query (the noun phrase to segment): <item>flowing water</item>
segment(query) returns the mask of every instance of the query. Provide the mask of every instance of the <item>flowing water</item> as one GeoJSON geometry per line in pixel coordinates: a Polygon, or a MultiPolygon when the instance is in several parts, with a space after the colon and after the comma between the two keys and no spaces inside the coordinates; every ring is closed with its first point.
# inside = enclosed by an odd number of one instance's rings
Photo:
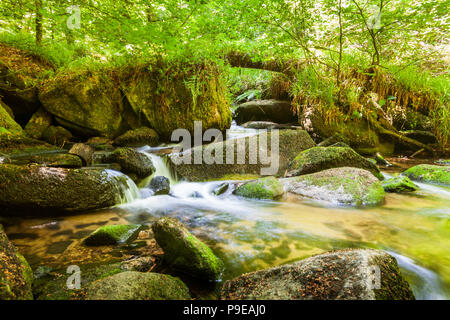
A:
{"type": "MultiPolygon", "coordinates": [[[[44,264],[61,263],[76,259],[81,239],[100,225],[132,222],[148,224],[162,216],[171,216],[181,219],[193,233],[208,244],[225,261],[226,267],[223,279],[229,279],[242,273],[270,267],[308,257],[312,255],[340,248],[376,248],[384,250],[395,256],[404,274],[410,283],[418,299],[450,299],[450,188],[421,184],[419,191],[409,194],[387,194],[385,204],[378,207],[362,208],[333,207],[312,201],[287,198],[279,202],[248,200],[234,196],[231,189],[219,196],[213,195],[212,190],[223,182],[194,183],[177,180],[166,164],[164,158],[155,154],[159,149],[145,147],[140,149],[152,159],[156,169],[155,175],[162,175],[169,178],[172,190],[170,195],[152,196],[151,190],[147,188],[150,178],[139,184],[139,195],[132,186],[126,203],[114,208],[56,219],[39,219],[11,221],[6,225],[8,234],[34,267],[44,264]]],[[[230,136],[235,137],[249,132],[235,126],[230,136]]],[[[89,256],[101,255],[105,253],[90,251],[89,256]]],[[[391,170],[386,176],[398,174],[391,170]]]]}

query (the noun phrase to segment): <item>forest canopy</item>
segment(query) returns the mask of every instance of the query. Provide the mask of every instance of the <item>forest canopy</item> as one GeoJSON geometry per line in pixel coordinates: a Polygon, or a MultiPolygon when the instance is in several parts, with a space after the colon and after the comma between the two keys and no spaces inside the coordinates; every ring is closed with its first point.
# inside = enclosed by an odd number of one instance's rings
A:
{"type": "MultiPolygon", "coordinates": [[[[450,49],[448,36],[450,29],[449,11],[450,1],[414,0],[269,0],[210,0],[135,0],[98,1],[92,0],[65,1],[45,0],[3,0],[0,4],[0,41],[35,53],[45,58],[60,70],[75,70],[108,66],[121,66],[142,61],[195,61],[211,60],[220,65],[257,68],[284,73],[290,78],[289,92],[294,101],[301,105],[318,101],[331,110],[336,106],[345,117],[367,116],[361,109],[361,89],[363,77],[369,74],[384,73],[384,88],[371,88],[379,95],[374,101],[381,106],[396,98],[400,101],[428,101],[429,111],[433,116],[435,133],[444,147],[448,142],[450,117],[448,103],[450,49]],[[395,85],[404,92],[395,96],[387,87],[395,85]],[[411,91],[421,96],[411,96],[411,91]]],[[[327,110],[331,118],[336,112],[327,110]]]]}

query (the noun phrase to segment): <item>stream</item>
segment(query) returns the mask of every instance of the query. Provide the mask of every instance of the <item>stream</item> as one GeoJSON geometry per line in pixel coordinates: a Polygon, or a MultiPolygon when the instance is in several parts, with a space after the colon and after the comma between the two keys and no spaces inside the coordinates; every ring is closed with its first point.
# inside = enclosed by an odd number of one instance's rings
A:
{"type": "MultiPolygon", "coordinates": [[[[396,258],[403,273],[411,285],[417,299],[450,299],[450,188],[441,187],[419,183],[420,191],[408,194],[387,194],[385,204],[377,207],[362,208],[332,207],[323,203],[287,198],[280,202],[249,200],[233,196],[230,190],[217,197],[211,192],[224,181],[197,183],[180,181],[174,176],[159,153],[161,148],[142,147],[138,149],[150,156],[157,171],[152,176],[166,176],[171,181],[171,195],[152,196],[152,191],[147,187],[151,177],[139,184],[139,190],[133,184],[124,203],[116,207],[83,214],[52,218],[12,220],[5,225],[7,234],[33,267],[70,260],[71,251],[79,250],[81,239],[101,225],[123,223],[137,223],[148,224],[162,216],[172,216],[181,220],[191,232],[213,248],[216,254],[224,260],[226,267],[223,280],[230,279],[243,273],[287,263],[331,250],[345,248],[375,248],[387,251],[396,258]]],[[[228,138],[233,138],[255,133],[249,129],[233,126],[228,138]]],[[[397,168],[383,173],[386,177],[394,176],[405,169],[397,168]]]]}

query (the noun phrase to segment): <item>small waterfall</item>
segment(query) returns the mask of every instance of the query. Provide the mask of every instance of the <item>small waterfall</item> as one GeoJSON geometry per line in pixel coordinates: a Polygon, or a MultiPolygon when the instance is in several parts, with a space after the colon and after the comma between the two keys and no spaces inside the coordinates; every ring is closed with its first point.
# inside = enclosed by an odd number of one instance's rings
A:
{"type": "Polygon", "coordinates": [[[157,148],[151,148],[151,147],[146,146],[139,149],[138,150],[150,158],[155,168],[155,172],[149,177],[144,180],[140,185],[144,186],[148,186],[149,183],[152,178],[158,176],[163,176],[169,179],[171,185],[175,185],[178,181],[175,172],[172,171],[167,162],[167,158],[159,156],[151,152],[157,148]]]}
{"type": "Polygon", "coordinates": [[[140,198],[140,192],[133,180],[126,175],[120,172],[113,170],[109,169],[105,169],[109,180],[117,181],[118,190],[118,194],[120,195],[120,204],[128,203],[140,198]]]}

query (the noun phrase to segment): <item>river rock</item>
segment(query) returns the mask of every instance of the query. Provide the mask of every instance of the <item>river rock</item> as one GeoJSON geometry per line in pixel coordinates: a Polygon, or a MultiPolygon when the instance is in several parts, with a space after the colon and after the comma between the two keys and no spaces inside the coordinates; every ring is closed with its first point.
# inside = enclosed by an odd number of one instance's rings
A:
{"type": "Polygon", "coordinates": [[[0,44],[0,95],[2,99],[13,111],[17,122],[24,126],[28,121],[32,115],[39,107],[38,92],[36,84],[41,73],[53,69],[50,63],[46,62],[44,58],[37,58],[26,51],[11,47],[4,44],[0,44]]]}
{"type": "Polygon", "coordinates": [[[318,255],[290,264],[245,274],[226,282],[221,291],[220,297],[224,300],[414,300],[415,298],[408,283],[403,277],[398,267],[396,259],[383,251],[363,249],[351,249],[331,252],[318,255]]]}
{"type": "Polygon", "coordinates": [[[159,141],[159,137],[158,133],[154,130],[150,128],[146,127],[141,127],[141,128],[130,130],[123,134],[118,137],[114,140],[114,144],[120,146],[143,146],[145,145],[154,146],[158,145],[159,141]]]}
{"type": "Polygon", "coordinates": [[[239,124],[251,121],[269,121],[277,123],[290,123],[297,122],[297,118],[294,114],[292,110],[290,101],[286,101],[276,100],[271,99],[269,100],[256,100],[247,102],[239,105],[235,112],[235,119],[237,124],[239,124]]]}
{"type": "Polygon", "coordinates": [[[95,151],[96,150],[92,147],[86,144],[81,143],[77,143],[72,146],[68,153],[74,155],[78,156],[82,160],[84,165],[92,165],[93,155],[95,151]]]}
{"type": "Polygon", "coordinates": [[[194,130],[194,121],[201,121],[203,130],[214,128],[224,131],[231,126],[231,113],[227,87],[222,80],[217,66],[210,63],[177,65],[171,62],[170,66],[164,66],[160,64],[154,68],[150,66],[139,66],[134,70],[128,70],[129,76],[121,78],[121,89],[135,114],[139,116],[143,125],[152,128],[157,132],[162,140],[169,141],[174,130],[182,128],[187,130],[192,134],[194,130]],[[167,72],[160,72],[167,67],[167,72]]]}
{"type": "Polygon", "coordinates": [[[215,280],[219,278],[223,270],[223,262],[215,256],[211,249],[190,233],[183,224],[174,218],[165,217],[156,221],[152,226],[155,238],[158,244],[164,250],[164,261],[179,271],[196,278],[207,280],[215,280]]]}
{"type": "Polygon", "coordinates": [[[32,290],[33,274],[32,270],[23,256],[18,252],[16,248],[8,239],[1,225],[0,226],[0,300],[32,300],[33,298],[32,290]]]}
{"type": "Polygon", "coordinates": [[[72,135],[71,132],[64,128],[60,126],[49,126],[42,134],[42,140],[43,140],[51,144],[58,146],[63,146],[72,139],[72,135]]]}
{"type": "Polygon", "coordinates": [[[120,273],[95,281],[86,289],[86,300],[183,300],[190,299],[189,291],[186,285],[179,279],[168,275],[149,272],[142,272],[129,271],[120,273]]]}
{"type": "Polygon", "coordinates": [[[388,156],[393,154],[395,145],[391,138],[383,136],[373,130],[364,118],[358,119],[354,119],[349,117],[341,111],[335,110],[337,112],[332,115],[330,120],[330,115],[326,113],[326,108],[317,108],[314,106],[307,106],[301,109],[299,116],[299,122],[302,126],[311,136],[316,141],[324,141],[319,146],[328,146],[338,142],[342,142],[347,144],[360,154],[365,155],[373,155],[377,152],[388,156]],[[335,136],[329,140],[327,138],[335,136]]]}
{"type": "Polygon", "coordinates": [[[411,192],[415,191],[419,189],[418,186],[413,183],[408,177],[404,176],[399,176],[397,177],[391,178],[387,180],[383,181],[383,187],[386,192],[393,192],[398,193],[411,192]]]}
{"type": "Polygon", "coordinates": [[[444,166],[421,164],[423,165],[418,165],[410,168],[402,173],[402,175],[407,177],[414,181],[429,183],[447,186],[450,186],[450,166],[444,166]]]}
{"type": "Polygon", "coordinates": [[[292,194],[311,199],[330,202],[337,205],[361,206],[368,205],[378,205],[384,203],[385,193],[380,181],[373,176],[370,172],[362,169],[349,167],[343,167],[326,170],[311,174],[290,178],[281,179],[286,191],[292,194]]]}
{"type": "Polygon", "coordinates": [[[243,124],[242,123],[242,127],[252,129],[265,129],[269,130],[278,129],[294,129],[299,128],[292,125],[286,124],[281,124],[273,122],[267,121],[250,121],[243,124]]]}
{"type": "Polygon", "coordinates": [[[382,181],[384,178],[377,166],[358,154],[353,149],[344,147],[314,147],[299,153],[289,166],[286,176],[289,177],[312,173],[327,169],[342,167],[352,167],[364,169],[369,171],[376,177],[382,181]]]}
{"type": "Polygon", "coordinates": [[[84,243],[89,246],[114,245],[129,243],[133,242],[138,237],[139,233],[144,227],[141,225],[137,225],[132,224],[128,225],[109,225],[98,228],[85,239],[84,243]]]}
{"type": "Polygon", "coordinates": [[[9,163],[18,165],[37,164],[47,167],[79,168],[82,167],[83,164],[81,159],[77,156],[65,153],[57,152],[52,152],[46,153],[45,152],[32,153],[14,154],[9,157],[9,163]]]}
{"type": "Polygon", "coordinates": [[[152,190],[154,193],[154,195],[162,195],[169,194],[170,192],[170,183],[169,179],[163,176],[157,176],[152,179],[149,186],[152,190]]]}
{"type": "Polygon", "coordinates": [[[36,166],[21,166],[6,164],[0,164],[0,206],[7,208],[21,208],[26,209],[30,208],[37,209],[29,212],[44,211],[48,213],[50,210],[63,211],[84,211],[109,207],[121,203],[130,182],[127,176],[119,174],[113,174],[109,171],[101,169],[77,169],[55,168],[36,166]]]}
{"type": "Polygon", "coordinates": [[[267,149],[260,145],[257,153],[258,159],[251,164],[249,148],[250,139],[254,139],[254,141],[262,141],[261,137],[262,133],[257,136],[240,138],[221,142],[212,143],[208,145],[198,146],[178,154],[172,154],[169,158],[175,170],[178,175],[192,181],[218,180],[226,176],[243,175],[273,175],[278,176],[283,175],[289,164],[300,151],[313,147],[315,144],[306,131],[300,130],[281,130],[275,132],[279,135],[278,168],[274,168],[276,172],[265,173],[261,171],[264,168],[269,168],[270,164],[263,164],[261,160],[260,155],[266,152],[271,159],[271,142],[274,131],[263,132],[267,134],[267,149]],[[194,154],[199,151],[203,154],[214,154],[220,161],[209,164],[204,161],[200,164],[194,164],[194,154]],[[232,157],[232,164],[227,164],[227,150],[231,150],[232,157]],[[238,152],[238,146],[245,145],[245,150],[238,152]],[[191,159],[192,163],[182,163],[185,158],[191,159]]]}
{"type": "Polygon", "coordinates": [[[15,121],[8,112],[3,106],[4,105],[0,105],[0,136],[8,134],[9,135],[19,135],[23,134],[23,131],[20,125],[17,123],[15,121]]]}
{"type": "Polygon", "coordinates": [[[239,196],[256,199],[261,199],[276,200],[280,198],[284,195],[284,188],[282,183],[277,179],[273,177],[266,177],[254,181],[250,181],[243,184],[237,187],[233,193],[239,196]]]}
{"type": "Polygon", "coordinates": [[[26,134],[32,138],[39,139],[42,137],[44,132],[47,128],[51,126],[52,122],[52,116],[42,108],[41,108],[33,114],[33,115],[25,127],[25,130],[26,134]]]}
{"type": "Polygon", "coordinates": [[[52,114],[61,125],[80,136],[101,136],[114,137],[119,134],[124,132],[125,125],[123,122],[123,116],[125,113],[125,108],[119,87],[108,76],[96,71],[96,74],[88,73],[81,75],[67,75],[59,77],[54,77],[43,83],[39,92],[39,98],[45,110],[52,114]]]}
{"type": "Polygon", "coordinates": [[[108,157],[107,161],[118,163],[121,167],[121,171],[126,174],[136,174],[138,178],[144,178],[152,174],[155,170],[151,159],[144,154],[135,150],[131,148],[122,147],[117,149],[108,157]]]}

